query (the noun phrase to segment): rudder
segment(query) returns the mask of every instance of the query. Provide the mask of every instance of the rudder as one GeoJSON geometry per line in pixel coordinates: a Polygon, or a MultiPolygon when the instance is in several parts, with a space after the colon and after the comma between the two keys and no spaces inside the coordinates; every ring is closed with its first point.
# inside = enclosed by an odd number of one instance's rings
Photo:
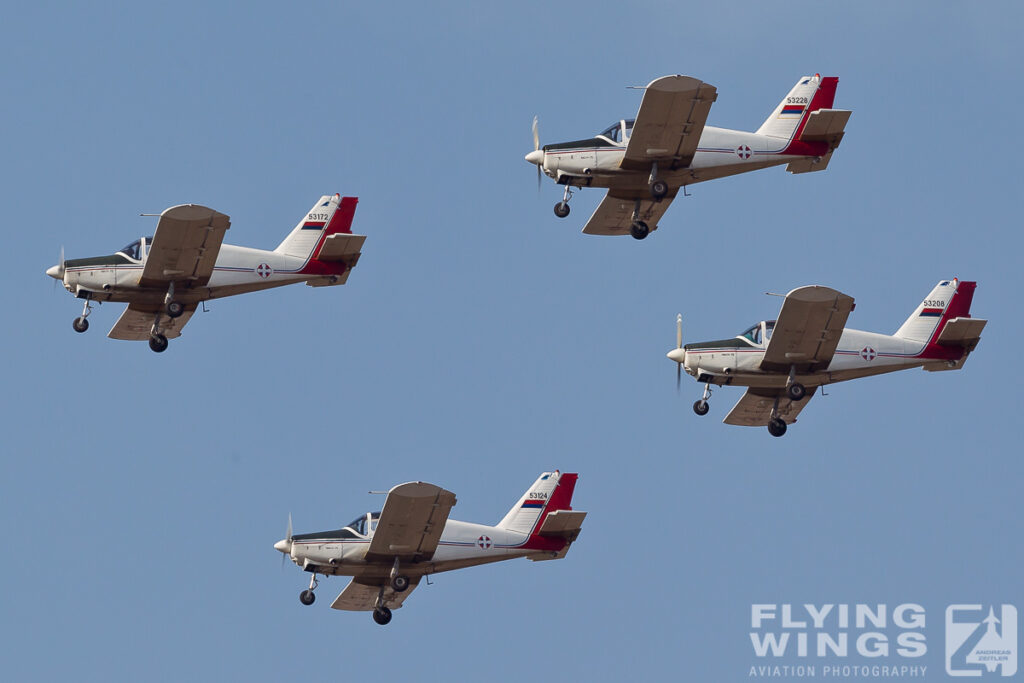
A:
{"type": "Polygon", "coordinates": [[[924,343],[933,343],[949,320],[960,317],[968,319],[976,282],[961,282],[955,279],[940,281],[896,332],[895,336],[924,343]]]}
{"type": "Polygon", "coordinates": [[[810,113],[818,110],[832,108],[838,81],[837,77],[821,77],[819,73],[814,75],[802,77],[759,128],[756,134],[796,140],[799,136],[800,131],[810,113]]]}
{"type": "Polygon", "coordinates": [[[577,476],[569,473],[561,474],[558,470],[543,473],[524,494],[496,526],[529,535],[542,524],[548,513],[560,510],[569,510],[577,476]]]}

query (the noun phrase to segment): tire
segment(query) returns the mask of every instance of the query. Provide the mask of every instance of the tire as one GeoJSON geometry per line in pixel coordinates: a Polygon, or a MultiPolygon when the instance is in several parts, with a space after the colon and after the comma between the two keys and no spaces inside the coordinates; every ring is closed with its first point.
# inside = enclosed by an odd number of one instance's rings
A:
{"type": "Polygon", "coordinates": [[[709,411],[710,407],[707,401],[702,399],[697,401],[693,405],[693,409],[696,414],[700,416],[706,415],[709,411]]]}
{"type": "Polygon", "coordinates": [[[73,320],[73,328],[76,332],[80,333],[84,333],[89,328],[89,323],[87,319],[83,317],[79,317],[73,320]]]}
{"type": "Polygon", "coordinates": [[[185,309],[184,305],[180,302],[171,300],[173,301],[167,303],[165,309],[167,315],[171,318],[177,318],[181,316],[185,309]]]}
{"type": "Polygon", "coordinates": [[[303,605],[312,605],[315,601],[315,595],[312,590],[307,589],[301,592],[299,597],[300,601],[303,605]]]}
{"type": "Polygon", "coordinates": [[[658,180],[651,184],[650,189],[651,194],[654,199],[659,200],[663,199],[668,194],[668,186],[666,182],[661,180],[658,180]]]}
{"type": "Polygon", "coordinates": [[[160,334],[152,335],[149,341],[149,345],[152,351],[160,353],[166,350],[168,346],[168,340],[164,335],[160,334]]]}
{"type": "Polygon", "coordinates": [[[787,397],[793,401],[798,401],[802,399],[806,396],[807,391],[804,385],[794,382],[787,389],[787,397]]]}
{"type": "Polygon", "coordinates": [[[779,437],[783,436],[787,430],[787,426],[785,422],[779,418],[773,418],[768,425],[768,430],[772,436],[779,437]]]}
{"type": "Polygon", "coordinates": [[[554,212],[557,217],[562,218],[567,217],[570,213],[570,208],[567,202],[562,201],[556,204],[554,208],[554,212]]]}
{"type": "Polygon", "coordinates": [[[406,591],[410,585],[410,580],[408,576],[402,575],[397,575],[391,582],[391,586],[394,591],[400,593],[406,591]]]}
{"type": "Polygon", "coordinates": [[[650,231],[646,223],[642,221],[635,221],[630,228],[630,233],[633,238],[637,240],[642,240],[646,238],[650,231]]]}
{"type": "Polygon", "coordinates": [[[391,621],[392,613],[390,609],[386,607],[375,608],[373,614],[373,618],[376,623],[380,625],[386,625],[391,621]]]}

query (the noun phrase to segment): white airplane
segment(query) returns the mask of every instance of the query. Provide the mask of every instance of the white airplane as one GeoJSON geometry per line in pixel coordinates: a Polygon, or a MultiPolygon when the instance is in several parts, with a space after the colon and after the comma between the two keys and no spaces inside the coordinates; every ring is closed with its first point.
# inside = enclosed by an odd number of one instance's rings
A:
{"type": "Polygon", "coordinates": [[[536,118],[533,125],[534,149],[524,158],[538,167],[538,184],[541,171],[565,187],[563,199],[554,206],[555,214],[562,219],[570,214],[569,201],[575,187],[609,187],[607,194],[583,229],[584,233],[602,235],[630,235],[641,240],[658,227],[658,223],[677,193],[687,185],[783,164],[794,174],[826,170],[832,154],[841,141],[851,111],[832,109],[838,77],[803,76],[754,133],[705,126],[708,113],[718,94],[715,87],[692,77],[677,75],[661,77],[647,85],[636,118],[619,121],[592,138],[540,146],[536,118]]]}
{"type": "Polygon", "coordinates": [[[777,320],[761,321],[732,339],[682,345],[681,316],[677,317],[677,347],[666,355],[677,364],[677,386],[681,368],[705,385],[702,398],[692,405],[698,416],[709,413],[710,384],[746,386],[748,390],[723,421],[728,425],[767,426],[772,436],[782,436],[816,391],[817,386],[917,367],[930,371],[959,370],[979,342],[986,320],[970,318],[970,309],[976,282],[941,280],[893,336],[844,328],[848,316],[854,308],[854,298],[827,287],[814,285],[797,288],[787,294],[777,320]]]}
{"type": "Polygon", "coordinates": [[[544,472],[495,527],[447,519],[451,508],[456,504],[455,494],[430,483],[414,482],[397,485],[388,492],[382,511],[363,514],[341,529],[292,535],[290,518],[286,537],[273,545],[275,549],[289,556],[293,562],[312,575],[308,589],[299,594],[303,605],[313,605],[319,575],[341,575],[354,577],[330,606],[336,610],[373,611],[374,620],[383,626],[425,575],[521,557],[537,561],[563,558],[578,535],[587,512],[573,511],[570,505],[577,478],[577,473],[544,472]]]}
{"type": "Polygon", "coordinates": [[[169,208],[160,215],[154,235],[136,240],[112,255],[64,261],[62,249],[61,262],[45,271],[48,275],[63,282],[65,289],[84,301],[83,313],[72,324],[76,332],[86,332],[92,302],[116,301],[130,304],[107,335],[112,339],[147,340],[153,352],[164,352],[170,339],[177,337],[200,303],[208,300],[302,282],[312,286],[343,285],[358,260],[365,236],[350,234],[357,197],[322,196],[277,248],[272,251],[222,244],[223,237],[231,222],[228,216],[203,206],[188,204],[169,208]]]}

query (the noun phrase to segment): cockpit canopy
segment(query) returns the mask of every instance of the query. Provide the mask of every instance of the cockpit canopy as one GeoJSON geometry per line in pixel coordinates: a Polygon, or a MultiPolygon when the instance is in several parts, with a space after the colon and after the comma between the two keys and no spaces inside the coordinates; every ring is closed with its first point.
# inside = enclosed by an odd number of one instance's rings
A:
{"type": "Polygon", "coordinates": [[[765,344],[770,341],[776,320],[762,321],[750,327],[739,336],[748,340],[758,345],[765,344]]]}
{"type": "Polygon", "coordinates": [[[362,536],[372,535],[375,530],[377,522],[380,518],[381,512],[374,512],[370,513],[365,513],[345,526],[362,536]]]}
{"type": "Polygon", "coordinates": [[[597,135],[605,137],[617,143],[625,143],[629,139],[635,120],[631,119],[618,121],[597,135]]]}
{"type": "Polygon", "coordinates": [[[152,244],[153,236],[140,238],[122,248],[118,251],[133,260],[141,260],[145,249],[152,244]]]}

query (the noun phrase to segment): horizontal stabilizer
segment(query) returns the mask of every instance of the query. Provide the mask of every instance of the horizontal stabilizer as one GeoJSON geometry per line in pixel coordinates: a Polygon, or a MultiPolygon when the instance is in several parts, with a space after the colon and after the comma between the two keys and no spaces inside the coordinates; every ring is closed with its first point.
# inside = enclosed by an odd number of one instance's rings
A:
{"type": "Polygon", "coordinates": [[[354,265],[360,254],[361,248],[367,236],[342,233],[336,233],[326,237],[322,246],[316,257],[319,261],[351,261],[350,267],[354,265]]]}
{"type": "Polygon", "coordinates": [[[563,538],[571,543],[579,536],[582,523],[587,514],[586,512],[563,510],[549,512],[537,534],[543,537],[554,537],[563,538]]]}
{"type": "Polygon", "coordinates": [[[957,317],[947,322],[936,340],[937,344],[945,346],[954,346],[963,347],[968,354],[975,349],[980,340],[981,333],[988,320],[957,317]]]}
{"type": "Polygon", "coordinates": [[[821,109],[810,114],[799,138],[800,141],[808,142],[823,141],[830,142],[830,149],[835,149],[843,137],[845,126],[852,112],[851,110],[821,109]]]}
{"type": "Polygon", "coordinates": [[[787,166],[786,171],[796,174],[822,171],[826,169],[833,153],[831,151],[821,157],[808,157],[791,162],[787,166]]]}

